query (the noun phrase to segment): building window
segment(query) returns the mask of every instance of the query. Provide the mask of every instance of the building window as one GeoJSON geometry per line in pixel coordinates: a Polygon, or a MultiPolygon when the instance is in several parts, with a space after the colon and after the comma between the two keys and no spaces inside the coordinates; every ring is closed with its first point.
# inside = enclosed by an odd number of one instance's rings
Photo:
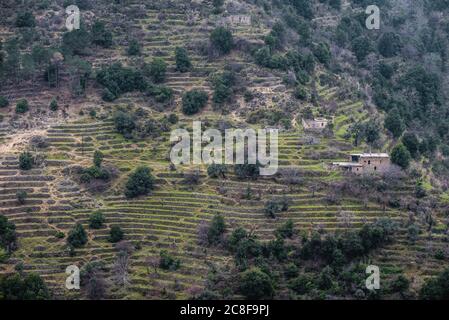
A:
{"type": "Polygon", "coordinates": [[[375,172],[377,169],[376,165],[374,168],[375,172]]]}
{"type": "Polygon", "coordinates": [[[369,159],[368,162],[369,166],[371,163],[371,161],[369,159]]]}

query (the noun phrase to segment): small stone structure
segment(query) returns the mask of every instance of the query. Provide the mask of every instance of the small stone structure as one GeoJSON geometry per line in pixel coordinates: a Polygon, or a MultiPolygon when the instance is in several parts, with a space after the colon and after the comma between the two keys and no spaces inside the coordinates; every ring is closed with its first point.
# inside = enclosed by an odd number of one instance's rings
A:
{"type": "Polygon", "coordinates": [[[302,119],[302,123],[304,128],[304,130],[316,130],[320,131],[326,128],[329,122],[329,120],[325,118],[319,117],[320,118],[308,119],[302,119]]]}
{"type": "Polygon", "coordinates": [[[331,169],[339,169],[344,171],[353,173],[357,174],[368,173],[374,173],[378,172],[381,173],[386,171],[390,168],[391,164],[389,155],[386,153],[364,153],[360,154],[350,154],[350,162],[335,162],[331,164],[331,169]]]}
{"type": "Polygon", "coordinates": [[[239,25],[244,25],[246,26],[251,25],[251,16],[249,15],[232,15],[224,18],[224,22],[234,26],[239,25]]]}

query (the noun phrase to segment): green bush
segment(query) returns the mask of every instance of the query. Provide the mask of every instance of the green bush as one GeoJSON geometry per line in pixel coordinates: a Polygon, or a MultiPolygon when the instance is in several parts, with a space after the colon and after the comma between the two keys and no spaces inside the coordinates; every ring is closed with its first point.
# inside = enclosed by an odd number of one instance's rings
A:
{"type": "Polygon", "coordinates": [[[249,164],[245,163],[247,164],[236,164],[234,167],[234,172],[239,179],[254,179],[258,177],[260,172],[260,168],[259,170],[260,165],[258,164],[249,164]]]}
{"type": "Polygon", "coordinates": [[[396,34],[392,32],[387,32],[382,35],[379,40],[378,45],[378,50],[381,55],[388,58],[391,57],[396,56],[400,51],[402,46],[401,41],[399,35],[396,34]]]}
{"type": "Polygon", "coordinates": [[[185,48],[177,47],[176,46],[175,52],[176,66],[176,70],[180,72],[186,72],[190,70],[192,66],[187,50],[185,48]]]}
{"type": "Polygon", "coordinates": [[[9,102],[7,98],[3,96],[0,96],[0,108],[4,108],[8,106],[9,104],[9,102]]]}
{"type": "Polygon", "coordinates": [[[307,100],[307,92],[305,88],[303,86],[299,85],[295,88],[294,93],[295,98],[296,98],[303,101],[306,100],[307,100]]]}
{"type": "Polygon", "coordinates": [[[98,83],[102,85],[108,90],[103,93],[103,99],[107,99],[111,101],[115,99],[124,93],[139,90],[141,91],[146,89],[147,85],[142,72],[128,67],[123,67],[121,63],[115,63],[110,66],[105,66],[100,69],[97,74],[96,79],[98,83]]]}
{"type": "Polygon", "coordinates": [[[86,232],[83,226],[79,223],[77,223],[73,229],[69,232],[67,239],[67,243],[71,246],[75,248],[79,248],[85,245],[88,241],[87,233],[86,232]]]}
{"type": "Polygon", "coordinates": [[[154,58],[152,62],[150,63],[148,73],[151,77],[154,82],[156,83],[160,83],[164,81],[166,76],[167,65],[166,65],[165,61],[161,58],[154,58]]]}
{"type": "Polygon", "coordinates": [[[224,233],[226,229],[225,221],[222,215],[216,214],[213,218],[209,227],[207,234],[208,244],[211,245],[215,245],[221,242],[222,238],[222,236],[224,233]]]}
{"type": "Polygon", "coordinates": [[[151,173],[151,170],[147,167],[139,167],[131,174],[126,184],[125,189],[125,196],[128,198],[134,198],[141,195],[146,195],[153,190],[154,186],[154,178],[151,173]]]}
{"type": "Polygon", "coordinates": [[[94,152],[93,159],[93,165],[96,167],[101,167],[104,157],[103,153],[101,151],[97,150],[94,152]]]}
{"type": "Polygon", "coordinates": [[[29,170],[33,167],[34,163],[34,159],[30,153],[29,152],[25,152],[19,155],[19,168],[22,170],[29,170]]]}
{"type": "Polygon", "coordinates": [[[122,134],[127,138],[131,137],[132,135],[133,130],[136,128],[136,124],[134,120],[129,114],[122,111],[119,111],[114,114],[113,118],[115,127],[117,131],[118,132],[122,134]]]}
{"type": "Polygon", "coordinates": [[[248,299],[254,300],[267,298],[271,298],[274,294],[274,290],[271,278],[267,274],[263,272],[258,268],[252,268],[240,274],[240,292],[248,299]]]}
{"type": "Polygon", "coordinates": [[[449,268],[447,268],[436,277],[427,280],[423,287],[421,288],[420,293],[420,299],[427,300],[449,300],[449,268]]]}
{"type": "Polygon", "coordinates": [[[303,295],[308,293],[313,289],[315,288],[315,284],[312,277],[308,275],[301,275],[297,277],[290,281],[289,286],[293,291],[300,295],[303,295]]]}
{"type": "Polygon", "coordinates": [[[233,87],[235,83],[235,75],[233,71],[226,70],[221,73],[215,74],[212,78],[212,82],[214,91],[213,98],[214,103],[221,104],[227,101],[232,97],[233,93],[233,87]]]}
{"type": "Polygon", "coordinates": [[[9,221],[8,220],[6,216],[0,215],[0,248],[4,248],[7,252],[11,251],[15,249],[17,237],[15,224],[9,221]]]}
{"type": "Polygon", "coordinates": [[[232,49],[234,45],[233,35],[232,35],[231,31],[223,27],[216,27],[212,32],[210,36],[210,39],[212,44],[221,54],[225,54],[229,53],[232,49]]]}
{"type": "Polygon", "coordinates": [[[227,172],[227,168],[225,165],[221,164],[214,164],[216,163],[209,165],[207,169],[208,176],[212,178],[225,178],[225,176],[227,172]]]}
{"type": "Polygon", "coordinates": [[[393,292],[397,292],[402,293],[408,290],[410,286],[410,282],[404,275],[400,274],[393,280],[390,286],[390,290],[393,292]]]}
{"type": "Polygon", "coordinates": [[[180,260],[173,257],[165,250],[161,250],[160,253],[159,267],[162,269],[167,270],[173,271],[179,269],[180,265],[180,260]]]}
{"type": "Polygon", "coordinates": [[[141,54],[141,47],[139,43],[136,39],[132,39],[134,40],[131,40],[128,47],[127,54],[130,56],[137,56],[141,54]]]}
{"type": "Polygon", "coordinates": [[[385,128],[389,130],[393,135],[395,138],[399,138],[402,134],[405,129],[405,125],[403,120],[397,108],[392,108],[388,113],[384,123],[385,128]]]}
{"type": "Polygon", "coordinates": [[[329,46],[327,43],[319,43],[318,45],[314,46],[313,51],[313,52],[315,56],[319,62],[325,65],[328,65],[330,62],[331,58],[331,54],[329,46]]]}
{"type": "Polygon", "coordinates": [[[111,47],[113,43],[113,40],[112,33],[106,29],[104,22],[100,21],[95,21],[93,25],[92,26],[91,34],[92,40],[93,43],[102,47],[107,48],[111,47]]]}
{"type": "Polygon", "coordinates": [[[16,110],[15,108],[16,113],[20,113],[21,114],[27,112],[29,109],[29,105],[27,100],[26,99],[22,99],[18,101],[16,105],[16,110]]]}
{"type": "Polygon", "coordinates": [[[50,293],[47,286],[42,278],[37,274],[33,273],[26,275],[17,274],[1,275],[0,278],[0,295],[1,299],[6,300],[47,300],[51,298],[50,293]]]}
{"type": "Polygon", "coordinates": [[[64,33],[62,40],[62,49],[64,56],[79,55],[83,55],[87,54],[87,50],[89,46],[85,44],[90,43],[91,39],[90,35],[82,25],[81,28],[76,30],[76,29],[69,32],[64,33]]]}
{"type": "Polygon", "coordinates": [[[182,98],[182,111],[187,115],[192,115],[197,113],[206,106],[208,99],[208,93],[202,90],[194,89],[185,93],[184,94],[182,98]]]}
{"type": "Polygon", "coordinates": [[[26,191],[22,190],[20,190],[16,193],[16,197],[17,199],[19,204],[23,205],[24,204],[26,199],[28,195],[26,191]]]}
{"type": "Polygon", "coordinates": [[[110,227],[109,242],[116,243],[124,239],[124,233],[120,226],[115,226],[117,225],[110,227]]]}
{"type": "Polygon", "coordinates": [[[58,105],[57,100],[53,98],[50,103],[49,107],[51,111],[56,111],[58,109],[58,105]]]}
{"type": "Polygon", "coordinates": [[[172,100],[174,95],[173,89],[169,87],[162,85],[150,85],[147,92],[150,96],[154,97],[155,100],[160,103],[166,103],[172,100]]]}
{"type": "Polygon", "coordinates": [[[17,16],[15,25],[20,28],[23,27],[35,27],[36,23],[34,16],[31,12],[25,11],[27,12],[20,12],[17,16]]]}
{"type": "Polygon", "coordinates": [[[105,218],[102,212],[98,211],[92,213],[89,218],[89,227],[93,229],[99,229],[103,226],[105,222],[105,218]]]}
{"type": "Polygon", "coordinates": [[[403,144],[397,144],[393,149],[391,153],[391,161],[395,164],[399,165],[400,167],[404,169],[408,168],[409,165],[411,160],[411,156],[409,151],[407,149],[403,144]]]}
{"type": "Polygon", "coordinates": [[[287,211],[289,207],[289,201],[286,197],[279,199],[274,199],[270,200],[265,203],[265,213],[268,217],[275,218],[276,214],[285,211],[287,211]]]}

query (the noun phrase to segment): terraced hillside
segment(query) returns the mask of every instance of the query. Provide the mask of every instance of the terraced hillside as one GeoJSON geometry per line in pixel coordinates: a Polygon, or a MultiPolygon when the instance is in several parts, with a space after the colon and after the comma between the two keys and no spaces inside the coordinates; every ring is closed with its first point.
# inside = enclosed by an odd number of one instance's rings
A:
{"type": "MultiPolygon", "coordinates": [[[[286,257],[277,260],[266,251],[256,259],[246,252],[245,259],[276,279],[274,299],[324,298],[363,298],[356,289],[346,292],[337,286],[322,293],[301,293],[283,273],[289,261],[305,275],[321,272],[322,261],[312,263],[301,255],[301,250],[313,236],[326,237],[353,234],[386,218],[397,227],[392,240],[346,263],[345,272],[355,266],[378,265],[388,287],[401,275],[411,282],[405,297],[415,298],[424,282],[445,269],[449,256],[447,241],[447,192],[443,188],[444,184],[430,173],[430,164],[419,160],[408,170],[396,169],[384,175],[353,175],[329,168],[329,163],[347,161],[349,154],[375,151],[390,152],[399,140],[380,126],[386,115],[377,109],[354,73],[325,61],[315,47],[328,36],[326,29],[338,26],[340,13],[323,13],[324,0],[313,4],[313,9],[319,13],[310,23],[316,26],[310,41],[301,33],[302,29],[284,26],[281,44],[272,47],[271,59],[288,60],[288,53],[298,49],[300,70],[293,64],[283,68],[257,61],[257,50],[270,44],[269,39],[290,10],[273,3],[267,8],[255,1],[226,1],[217,9],[214,1],[160,1],[130,0],[108,4],[103,1],[82,11],[84,22],[89,26],[98,19],[104,22],[114,39],[111,46],[91,45],[91,52],[77,55],[91,67],[81,94],[73,94],[73,83],[82,83],[63,47],[65,30],[57,27],[63,15],[63,1],[51,1],[47,7],[24,3],[36,17],[35,29],[41,37],[35,42],[45,48],[65,56],[57,71],[59,84],[51,86],[47,67],[39,66],[35,76],[16,82],[11,78],[0,87],[0,97],[6,97],[9,103],[0,109],[0,213],[16,226],[17,245],[0,264],[1,275],[39,273],[56,299],[82,299],[87,296],[84,282],[81,290],[66,289],[66,268],[74,264],[82,269],[96,261],[104,264],[100,272],[106,283],[104,297],[116,299],[248,298],[238,289],[218,290],[212,284],[217,276],[234,283],[234,276],[244,272],[228,242],[239,228],[243,228],[268,251],[279,240],[278,231],[290,222],[295,234],[285,240],[286,257]],[[191,131],[193,121],[200,121],[210,129],[276,127],[279,131],[279,169],[275,176],[242,178],[231,164],[221,177],[212,177],[208,165],[173,165],[170,160],[172,130],[182,128],[191,131]],[[133,71],[145,70],[156,58],[162,58],[166,64],[163,81],[150,84],[170,88],[172,96],[164,102],[157,101],[149,90],[124,90],[111,101],[104,98],[107,87],[98,82],[98,73],[117,62],[133,71]],[[141,166],[149,167],[154,178],[154,190],[135,199],[124,196],[129,176],[141,166]],[[103,166],[111,173],[106,180],[83,181],[79,174],[90,166],[97,151],[104,155],[103,166]],[[184,111],[185,94],[193,89],[202,90],[209,98],[205,106],[191,116],[184,111]],[[225,103],[217,103],[216,75],[232,71],[236,80],[225,103]],[[221,26],[232,33],[234,46],[227,54],[218,53],[210,34],[221,26]],[[204,234],[216,217],[223,217],[226,225],[219,244],[204,243],[204,234]],[[323,131],[304,130],[301,120],[307,117],[326,117],[331,124],[323,131]],[[88,234],[86,244],[75,248],[68,241],[72,229],[80,223],[88,234]],[[192,67],[186,72],[179,72],[175,48],[186,48],[192,67]],[[267,215],[267,204],[285,200],[289,206],[271,216],[267,215]],[[128,115],[133,123],[129,133],[119,126],[117,117],[119,113],[128,115]],[[91,227],[91,214],[100,211],[106,219],[104,225],[97,229],[91,227]],[[138,39],[141,54],[134,56],[126,53],[131,39],[138,39]],[[110,241],[113,226],[119,226],[124,234],[123,242],[110,241]],[[34,160],[32,168],[25,171],[20,158],[29,151],[34,160]],[[180,264],[175,268],[162,268],[163,253],[180,264]],[[23,114],[17,111],[16,104],[26,98],[30,108],[23,114]],[[234,23],[231,17],[250,16],[249,23],[234,23]],[[372,123],[376,126],[373,142],[367,133],[372,123]],[[56,100],[58,107],[53,110],[48,106],[56,100]],[[305,98],[296,92],[304,88],[305,98]],[[124,245],[132,247],[124,255],[124,245]]],[[[18,53],[25,55],[34,49],[24,42],[26,30],[3,16],[1,38],[6,44],[13,34],[22,35],[18,53]]],[[[361,12],[351,1],[344,1],[341,13],[361,12]]],[[[381,298],[398,298],[398,292],[386,289],[381,298]]],[[[342,56],[347,53],[333,48],[332,54],[342,56]]],[[[299,14],[294,14],[297,21],[308,20],[299,14]]]]}

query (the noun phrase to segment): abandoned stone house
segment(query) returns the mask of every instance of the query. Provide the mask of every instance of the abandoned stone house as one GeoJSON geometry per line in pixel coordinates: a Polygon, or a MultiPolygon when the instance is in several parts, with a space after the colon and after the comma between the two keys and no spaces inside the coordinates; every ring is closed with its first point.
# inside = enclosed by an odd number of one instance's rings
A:
{"type": "Polygon", "coordinates": [[[325,118],[319,117],[320,118],[308,119],[302,119],[302,122],[304,130],[316,130],[320,131],[326,128],[329,122],[329,120],[325,118]]]}
{"type": "Polygon", "coordinates": [[[391,164],[389,155],[386,153],[364,153],[360,154],[350,154],[350,162],[335,162],[331,164],[331,168],[353,173],[357,174],[368,173],[374,173],[378,172],[381,173],[386,171],[390,168],[391,164]]]}
{"type": "Polygon", "coordinates": [[[233,25],[251,25],[251,16],[247,15],[233,15],[225,18],[225,23],[227,23],[233,25]]]}

